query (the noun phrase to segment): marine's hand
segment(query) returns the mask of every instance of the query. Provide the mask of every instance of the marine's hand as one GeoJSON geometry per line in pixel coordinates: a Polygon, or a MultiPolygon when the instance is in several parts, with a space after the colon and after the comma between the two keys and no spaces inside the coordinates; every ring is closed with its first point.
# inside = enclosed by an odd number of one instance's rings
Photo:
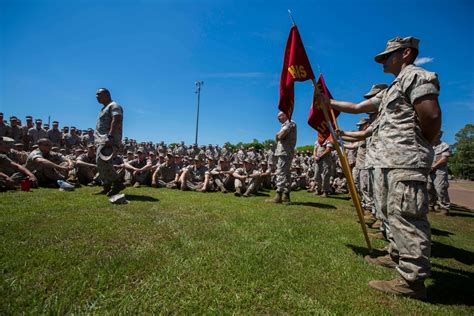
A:
{"type": "Polygon", "coordinates": [[[33,187],[37,187],[38,183],[38,182],[37,178],[33,175],[34,176],[30,176],[29,179],[31,183],[32,188],[33,187]]]}
{"type": "Polygon", "coordinates": [[[318,103],[322,105],[323,104],[329,105],[330,103],[330,99],[325,95],[321,93],[318,93],[317,97],[318,103]]]}

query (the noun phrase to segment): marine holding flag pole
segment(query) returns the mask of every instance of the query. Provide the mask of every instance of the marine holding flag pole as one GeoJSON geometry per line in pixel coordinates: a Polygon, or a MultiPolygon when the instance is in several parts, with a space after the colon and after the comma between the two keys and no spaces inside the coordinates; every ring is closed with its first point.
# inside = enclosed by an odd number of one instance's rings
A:
{"type": "Polygon", "coordinates": [[[312,107],[316,107],[322,110],[325,120],[327,128],[328,127],[330,135],[333,137],[334,143],[345,177],[346,177],[349,190],[353,203],[356,209],[356,211],[364,236],[369,252],[372,252],[372,247],[368,235],[367,228],[364,221],[363,210],[361,204],[360,198],[356,189],[354,181],[347,157],[338,142],[332,124],[335,123],[335,116],[333,112],[334,121],[331,120],[328,113],[327,104],[322,104],[317,97],[318,93],[325,94],[329,99],[330,95],[327,90],[327,88],[325,92],[322,88],[321,82],[324,83],[324,80],[317,84],[315,80],[313,80],[315,92],[315,98],[313,98],[313,103],[312,107]]]}
{"type": "MultiPolygon", "coordinates": [[[[324,140],[330,135],[333,139],[340,162],[347,180],[349,189],[368,248],[369,252],[373,251],[368,237],[367,228],[364,222],[362,206],[357,192],[347,158],[344,152],[342,151],[333,128],[333,124],[337,127],[336,117],[331,107],[330,109],[333,120],[328,115],[327,104],[322,104],[319,102],[318,93],[322,93],[329,97],[331,96],[325,86],[322,74],[320,77],[320,84],[317,83],[307,56],[300,36],[290,10],[288,12],[293,24],[291,28],[285,51],[284,60],[280,84],[280,96],[279,109],[287,114],[290,119],[294,108],[294,82],[299,81],[312,80],[314,87],[314,94],[312,106],[312,111],[322,109],[324,120],[325,129],[329,129],[329,135],[325,136],[324,140]]],[[[314,128],[320,132],[318,128],[310,124],[314,128]]]]}

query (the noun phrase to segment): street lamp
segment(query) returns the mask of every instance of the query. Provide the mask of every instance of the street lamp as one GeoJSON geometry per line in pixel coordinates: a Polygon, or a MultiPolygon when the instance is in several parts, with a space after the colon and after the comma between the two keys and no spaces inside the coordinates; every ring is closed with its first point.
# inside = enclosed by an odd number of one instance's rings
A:
{"type": "Polygon", "coordinates": [[[198,145],[198,135],[199,119],[200,101],[200,97],[201,87],[203,86],[204,82],[202,81],[196,81],[195,83],[196,87],[196,91],[195,92],[197,95],[197,112],[196,125],[195,144],[198,145]]]}

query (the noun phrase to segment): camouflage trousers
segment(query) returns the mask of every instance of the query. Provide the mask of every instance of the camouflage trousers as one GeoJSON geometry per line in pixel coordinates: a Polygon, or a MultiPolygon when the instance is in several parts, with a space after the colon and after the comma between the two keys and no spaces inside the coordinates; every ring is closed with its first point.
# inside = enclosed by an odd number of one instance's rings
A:
{"type": "Polygon", "coordinates": [[[398,256],[399,262],[396,268],[403,278],[408,281],[423,280],[429,276],[431,268],[429,257],[431,253],[431,236],[430,225],[427,218],[428,208],[427,179],[428,171],[423,169],[395,169],[375,168],[374,173],[374,200],[377,210],[388,224],[389,230],[387,234],[390,243],[389,252],[393,257],[398,256]]]}
{"type": "Polygon", "coordinates": [[[13,186],[7,185],[7,182],[1,178],[0,179],[0,192],[4,192],[5,190],[12,189],[16,189],[16,186],[20,185],[20,184],[23,179],[28,179],[28,177],[24,174],[20,172],[17,172],[10,176],[14,183],[13,186]]]}
{"type": "Polygon", "coordinates": [[[95,168],[81,167],[76,167],[74,170],[74,176],[76,177],[80,184],[86,185],[92,182],[95,178],[97,173],[95,168]]]}
{"type": "Polygon", "coordinates": [[[360,192],[360,169],[356,167],[355,166],[352,170],[352,174],[355,186],[358,192],[360,192]]]}
{"type": "Polygon", "coordinates": [[[428,181],[428,191],[430,199],[429,200],[431,205],[438,205],[441,209],[449,210],[450,206],[450,200],[448,190],[449,186],[448,177],[448,172],[438,169],[430,173],[428,181]]]}
{"type": "Polygon", "coordinates": [[[291,177],[291,165],[293,158],[292,154],[291,156],[277,156],[276,177],[276,191],[280,193],[290,193],[291,177]]]}
{"type": "Polygon", "coordinates": [[[321,191],[326,193],[330,193],[332,191],[331,186],[330,180],[331,174],[331,170],[332,166],[331,165],[332,161],[330,157],[326,157],[316,163],[315,166],[315,180],[316,186],[318,191],[321,191]]]}
{"type": "Polygon", "coordinates": [[[148,171],[146,171],[139,173],[136,174],[132,173],[131,180],[132,183],[138,183],[142,185],[149,185],[151,182],[151,173],[148,169],[148,171]]]}
{"type": "Polygon", "coordinates": [[[236,179],[234,180],[234,184],[236,191],[239,187],[243,192],[250,193],[256,193],[258,189],[259,183],[260,183],[258,178],[247,178],[246,181],[241,181],[240,179],[236,179]]]}
{"type": "Polygon", "coordinates": [[[159,179],[157,179],[156,182],[157,187],[160,188],[170,188],[176,186],[176,181],[174,180],[166,182],[166,181],[159,179]]]}
{"type": "Polygon", "coordinates": [[[232,190],[234,189],[233,182],[234,179],[232,175],[220,175],[216,176],[213,176],[213,178],[214,182],[217,187],[223,187],[227,190],[232,190]]]}
{"type": "MultiPolygon", "coordinates": [[[[66,179],[68,175],[68,171],[58,170],[54,168],[46,167],[39,167],[33,171],[33,173],[36,177],[38,180],[38,184],[41,186],[48,186],[52,185],[57,186],[57,180],[66,180],[66,179]]],[[[67,162],[62,162],[64,163],[59,164],[64,167],[68,165],[67,162]]]]}
{"type": "Polygon", "coordinates": [[[102,151],[104,155],[111,155],[113,152],[113,147],[102,144],[98,144],[97,149],[96,160],[98,172],[101,179],[104,185],[110,185],[115,182],[119,181],[119,176],[114,167],[113,163],[113,159],[106,161],[100,158],[100,152],[102,151]]]}
{"type": "Polygon", "coordinates": [[[373,192],[372,183],[370,180],[369,174],[369,170],[367,169],[360,169],[359,178],[359,186],[362,205],[365,209],[370,210],[373,208],[373,192]]]}

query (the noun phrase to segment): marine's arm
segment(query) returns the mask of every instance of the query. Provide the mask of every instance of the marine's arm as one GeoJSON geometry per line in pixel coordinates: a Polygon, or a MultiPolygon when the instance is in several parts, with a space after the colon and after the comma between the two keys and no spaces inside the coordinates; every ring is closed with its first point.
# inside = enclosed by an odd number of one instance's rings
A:
{"type": "Polygon", "coordinates": [[[419,98],[415,101],[414,106],[419,120],[422,133],[425,138],[428,142],[433,143],[436,139],[441,127],[441,112],[439,104],[437,95],[430,94],[419,98]]]}

